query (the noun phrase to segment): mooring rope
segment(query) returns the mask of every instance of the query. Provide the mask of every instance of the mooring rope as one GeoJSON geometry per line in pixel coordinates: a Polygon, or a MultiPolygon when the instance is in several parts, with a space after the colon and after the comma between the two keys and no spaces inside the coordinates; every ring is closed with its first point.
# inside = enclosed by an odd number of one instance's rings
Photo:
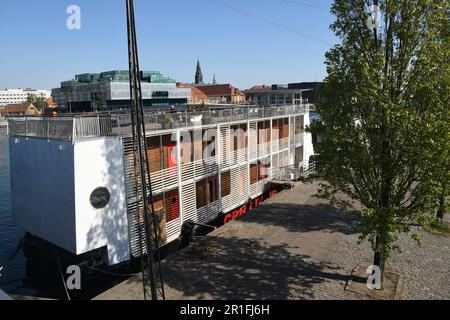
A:
{"type": "Polygon", "coordinates": [[[71,298],[67,288],[66,281],[64,277],[61,264],[57,250],[55,250],[55,254],[57,259],[58,264],[61,277],[66,294],[69,301],[71,300],[71,298]]]}

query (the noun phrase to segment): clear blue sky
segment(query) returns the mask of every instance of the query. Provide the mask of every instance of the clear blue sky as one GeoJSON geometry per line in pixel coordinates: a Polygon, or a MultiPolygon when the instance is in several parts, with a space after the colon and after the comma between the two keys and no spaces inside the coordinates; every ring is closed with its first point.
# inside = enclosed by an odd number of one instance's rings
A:
{"type": "MultiPolygon", "coordinates": [[[[324,54],[337,40],[328,28],[333,19],[329,11],[332,0],[141,0],[135,0],[139,50],[141,69],[159,71],[179,81],[193,82],[196,60],[200,56],[205,82],[211,82],[214,72],[219,83],[230,83],[242,89],[258,84],[266,84],[321,80],[325,77],[324,54]]],[[[31,87],[48,89],[58,86],[60,81],[71,79],[75,74],[87,72],[98,72],[116,69],[127,69],[127,50],[125,0],[15,0],[2,2],[0,13],[0,28],[2,32],[0,48],[0,87],[17,88],[31,87]],[[81,7],[81,30],[70,30],[66,28],[67,6],[75,4],[81,7]]]]}

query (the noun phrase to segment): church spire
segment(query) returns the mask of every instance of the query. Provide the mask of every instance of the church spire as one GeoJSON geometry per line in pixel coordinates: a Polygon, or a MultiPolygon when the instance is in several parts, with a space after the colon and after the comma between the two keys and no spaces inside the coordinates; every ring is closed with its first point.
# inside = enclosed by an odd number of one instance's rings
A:
{"type": "Polygon", "coordinates": [[[198,57],[197,61],[197,65],[195,77],[195,84],[204,84],[203,80],[202,69],[201,71],[200,61],[198,57]]]}
{"type": "Polygon", "coordinates": [[[213,79],[213,83],[214,85],[217,84],[216,79],[216,75],[214,72],[213,79]]]}

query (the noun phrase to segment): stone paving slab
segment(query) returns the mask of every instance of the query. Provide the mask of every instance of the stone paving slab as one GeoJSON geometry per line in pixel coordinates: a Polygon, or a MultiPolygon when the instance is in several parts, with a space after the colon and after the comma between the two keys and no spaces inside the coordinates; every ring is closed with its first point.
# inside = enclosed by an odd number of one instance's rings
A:
{"type": "MultiPolygon", "coordinates": [[[[218,299],[222,300],[235,299],[356,299],[361,298],[344,289],[352,269],[358,264],[371,262],[372,254],[369,243],[357,244],[356,220],[344,215],[325,201],[311,196],[317,191],[317,184],[306,185],[298,183],[294,189],[281,192],[244,216],[218,229],[211,234],[162,262],[167,299],[218,299]]],[[[432,236],[421,231],[417,231],[423,238],[422,247],[418,248],[408,235],[401,235],[399,241],[405,249],[402,254],[394,254],[391,262],[392,270],[405,278],[406,286],[405,299],[450,299],[450,238],[432,236]]],[[[134,277],[100,295],[95,299],[143,299],[140,277],[134,277]]]]}

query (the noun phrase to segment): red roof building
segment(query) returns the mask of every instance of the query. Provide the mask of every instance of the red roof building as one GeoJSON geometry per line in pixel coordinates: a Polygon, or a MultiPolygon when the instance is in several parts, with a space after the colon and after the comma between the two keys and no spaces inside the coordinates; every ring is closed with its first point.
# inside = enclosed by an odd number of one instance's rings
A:
{"type": "Polygon", "coordinates": [[[8,115],[35,115],[39,114],[39,110],[31,103],[24,103],[20,104],[10,104],[5,106],[4,108],[4,112],[8,115]]]}
{"type": "Polygon", "coordinates": [[[230,84],[212,84],[210,85],[196,85],[195,87],[202,92],[209,98],[216,103],[225,103],[240,104],[245,102],[245,94],[239,89],[234,87],[230,84]]]}
{"type": "Polygon", "coordinates": [[[188,99],[188,104],[192,105],[195,104],[211,104],[211,102],[209,98],[201,91],[197,88],[189,84],[181,83],[177,83],[177,87],[180,88],[190,88],[191,90],[191,97],[192,98],[188,99]]]}

